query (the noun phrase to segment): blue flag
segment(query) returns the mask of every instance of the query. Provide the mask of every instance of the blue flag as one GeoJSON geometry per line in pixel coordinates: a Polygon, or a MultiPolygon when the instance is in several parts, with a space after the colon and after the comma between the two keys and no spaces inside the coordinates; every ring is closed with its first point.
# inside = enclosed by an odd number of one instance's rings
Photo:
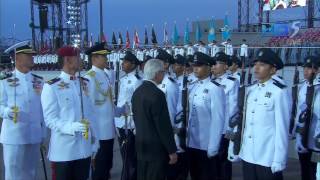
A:
{"type": "Polygon", "coordinates": [[[210,27],[208,35],[208,42],[213,42],[211,41],[216,40],[215,32],[215,28],[214,19],[212,19],[212,21],[210,23],[210,27]]]}
{"type": "Polygon", "coordinates": [[[172,41],[173,45],[177,45],[179,40],[179,36],[176,24],[174,26],[174,31],[172,37],[172,41]]]}
{"type": "Polygon", "coordinates": [[[187,21],[184,34],[184,44],[189,44],[190,40],[189,29],[189,21],[187,21]]]}
{"type": "Polygon", "coordinates": [[[199,22],[197,22],[196,33],[195,35],[197,36],[195,38],[197,42],[201,41],[202,34],[201,31],[199,22]]]}
{"type": "Polygon", "coordinates": [[[225,15],[224,23],[224,27],[222,29],[222,36],[224,41],[225,39],[225,41],[231,37],[230,30],[231,32],[231,29],[229,25],[228,19],[228,15],[225,15]]]}

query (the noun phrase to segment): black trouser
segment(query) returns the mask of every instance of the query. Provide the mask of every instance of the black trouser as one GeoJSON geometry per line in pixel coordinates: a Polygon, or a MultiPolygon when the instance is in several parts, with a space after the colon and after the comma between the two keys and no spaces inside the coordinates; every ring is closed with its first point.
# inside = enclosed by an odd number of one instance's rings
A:
{"type": "Polygon", "coordinates": [[[187,153],[183,152],[184,153],[177,153],[178,157],[178,159],[177,163],[173,165],[169,165],[168,168],[167,176],[167,180],[186,180],[188,176],[188,162],[187,153]]]}
{"type": "Polygon", "coordinates": [[[187,154],[189,162],[189,167],[190,175],[192,180],[215,180],[217,175],[217,171],[216,168],[212,168],[216,163],[217,159],[216,156],[212,158],[209,159],[206,151],[192,148],[187,148],[187,154]]]}
{"type": "Polygon", "coordinates": [[[312,152],[308,151],[310,152],[304,153],[298,153],[299,157],[300,166],[301,170],[301,180],[315,180],[316,178],[316,174],[317,164],[311,161],[312,152]]]}
{"type": "Polygon", "coordinates": [[[241,63],[245,66],[246,65],[245,62],[246,57],[244,56],[240,56],[241,63]]]}
{"type": "Polygon", "coordinates": [[[270,167],[267,167],[254,164],[243,161],[242,160],[243,164],[242,169],[243,167],[243,179],[246,180],[283,180],[283,178],[282,171],[273,174],[270,167]]]}
{"type": "Polygon", "coordinates": [[[119,135],[118,140],[119,140],[121,156],[122,156],[123,164],[121,179],[122,180],[136,180],[137,178],[137,163],[135,147],[135,135],[133,134],[133,130],[127,130],[128,134],[126,136],[126,132],[125,129],[119,128],[118,127],[119,135]]]}
{"type": "Polygon", "coordinates": [[[163,160],[149,161],[138,160],[137,180],[165,180],[166,178],[166,173],[168,165],[167,164],[169,163],[163,160]]]}
{"type": "Polygon", "coordinates": [[[71,161],[61,162],[52,162],[52,180],[86,180],[89,178],[89,174],[91,159],[91,157],[88,158],[71,161]]]}
{"type": "Polygon", "coordinates": [[[229,141],[231,140],[224,138],[222,138],[220,144],[220,146],[218,154],[218,161],[216,165],[217,171],[218,172],[217,177],[218,180],[231,180],[232,174],[232,163],[227,159],[228,157],[228,153],[229,141]]]}
{"type": "Polygon", "coordinates": [[[95,166],[93,172],[92,179],[95,180],[108,180],[110,176],[110,171],[112,167],[113,159],[113,149],[114,139],[109,139],[111,140],[100,140],[100,147],[96,155],[95,160],[95,166]]]}

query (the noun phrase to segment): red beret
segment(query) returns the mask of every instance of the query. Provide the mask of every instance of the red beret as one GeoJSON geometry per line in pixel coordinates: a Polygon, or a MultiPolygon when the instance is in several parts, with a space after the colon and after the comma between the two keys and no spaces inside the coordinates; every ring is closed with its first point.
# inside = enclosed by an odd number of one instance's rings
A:
{"type": "Polygon", "coordinates": [[[57,54],[62,57],[73,56],[78,56],[80,51],[78,48],[70,46],[66,46],[64,47],[63,47],[59,49],[58,50],[57,54]]]}

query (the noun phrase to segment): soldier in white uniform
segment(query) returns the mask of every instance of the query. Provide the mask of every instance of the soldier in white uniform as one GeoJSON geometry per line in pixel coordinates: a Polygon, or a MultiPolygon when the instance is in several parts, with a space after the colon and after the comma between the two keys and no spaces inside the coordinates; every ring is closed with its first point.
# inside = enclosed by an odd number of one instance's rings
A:
{"type": "Polygon", "coordinates": [[[96,124],[95,123],[96,118],[93,113],[92,103],[89,98],[89,94],[87,85],[88,81],[87,79],[77,77],[76,74],[80,69],[79,49],[70,46],[66,46],[58,49],[58,54],[61,58],[62,62],[62,71],[59,76],[47,82],[44,86],[41,96],[41,101],[43,109],[45,123],[51,130],[51,136],[48,157],[52,164],[52,176],[60,180],[87,180],[89,177],[89,173],[91,158],[97,151],[99,146],[97,137],[99,137],[96,124]],[[80,88],[80,82],[81,84],[81,91],[80,88]]]}
{"type": "MultiPolygon", "coordinates": [[[[118,118],[115,118],[115,125],[117,129],[121,153],[123,161],[125,165],[125,169],[122,169],[122,173],[129,179],[133,179],[133,180],[137,178],[137,163],[135,149],[135,134],[134,136],[135,127],[134,122],[131,115],[129,116],[122,116],[118,118]],[[128,134],[125,133],[128,132],[128,134]]],[[[120,78],[119,87],[119,95],[117,103],[116,103],[119,108],[127,104],[131,107],[131,100],[133,93],[136,89],[136,88],[140,86],[142,79],[136,72],[136,68],[138,67],[139,61],[136,57],[131,51],[127,51],[123,58],[122,69],[125,74],[120,78]]]]}
{"type": "Polygon", "coordinates": [[[209,46],[208,44],[210,51],[210,56],[213,57],[216,55],[216,52],[217,54],[220,50],[218,46],[217,47],[217,43],[214,39],[211,44],[210,42],[209,46]]]}
{"type": "MultiPolygon", "coordinates": [[[[179,133],[179,131],[183,131],[182,126],[182,122],[177,122],[175,121],[179,121],[181,117],[183,112],[182,111],[183,107],[182,106],[182,96],[183,84],[184,72],[185,68],[188,64],[185,58],[181,55],[179,54],[174,57],[174,62],[173,69],[175,76],[174,80],[175,80],[178,88],[177,99],[178,97],[176,108],[176,114],[174,119],[172,125],[174,129],[174,136],[177,148],[177,153],[179,161],[175,164],[173,165],[169,165],[167,179],[170,180],[186,180],[188,175],[188,161],[187,156],[185,150],[186,150],[180,143],[181,140],[186,140],[179,133]]],[[[185,142],[184,141],[184,145],[185,147],[185,142]]],[[[187,74],[184,75],[188,76],[187,74]]]]}
{"type": "Polygon", "coordinates": [[[189,99],[189,113],[187,137],[187,154],[188,152],[190,174],[192,180],[210,180],[217,177],[217,169],[213,166],[218,162],[218,157],[217,157],[224,127],[225,113],[225,103],[226,101],[224,92],[218,83],[210,80],[210,68],[212,64],[212,59],[207,55],[197,51],[194,56],[194,60],[193,64],[194,72],[198,79],[190,90],[189,99]]]}
{"type": "Polygon", "coordinates": [[[244,130],[243,130],[241,147],[239,156],[243,161],[243,177],[247,180],[274,179],[283,179],[282,171],[285,169],[287,160],[288,150],[289,124],[291,103],[287,96],[288,92],[286,86],[275,81],[271,77],[277,70],[283,68],[283,64],[280,58],[270,49],[260,49],[254,66],[255,77],[257,78],[258,82],[248,87],[246,94],[245,107],[244,130]]]}
{"type": "Polygon", "coordinates": [[[95,158],[94,162],[95,162],[93,170],[92,179],[95,180],[105,179],[110,177],[110,171],[112,167],[113,157],[113,149],[115,133],[114,118],[115,116],[119,116],[122,111],[123,113],[123,108],[114,107],[113,100],[113,82],[111,77],[104,71],[107,66],[107,61],[106,56],[109,52],[105,47],[105,43],[101,43],[92,47],[86,51],[86,54],[91,57],[92,68],[86,73],[85,77],[89,80],[88,84],[89,96],[90,99],[94,105],[93,111],[96,116],[97,125],[98,129],[97,129],[99,136],[97,140],[99,140],[100,147],[95,158]]]}
{"type": "Polygon", "coordinates": [[[229,56],[232,56],[234,52],[233,49],[233,47],[231,43],[231,39],[229,39],[225,42],[221,43],[224,47],[225,45],[225,54],[229,56]]]}
{"type": "Polygon", "coordinates": [[[38,166],[40,150],[40,143],[43,142],[45,133],[42,110],[40,100],[40,96],[43,84],[43,78],[30,72],[34,64],[32,56],[36,54],[30,46],[22,43],[12,46],[7,50],[15,61],[16,67],[11,75],[0,81],[0,116],[3,120],[2,123],[0,140],[3,146],[3,156],[5,171],[5,180],[24,180],[26,179],[35,180],[38,166]]]}
{"type": "Polygon", "coordinates": [[[230,138],[230,134],[231,128],[229,125],[232,117],[238,113],[238,109],[237,105],[238,97],[239,83],[236,78],[229,76],[227,72],[228,66],[229,58],[226,54],[222,52],[218,52],[214,57],[215,63],[212,67],[212,72],[214,76],[214,80],[221,85],[224,90],[226,98],[225,107],[225,116],[223,133],[224,137],[222,139],[220,144],[219,155],[219,160],[217,164],[218,172],[219,179],[231,180],[232,172],[232,165],[230,161],[235,161],[238,159],[233,154],[229,154],[228,158],[228,150],[230,138]]]}
{"type": "Polygon", "coordinates": [[[228,68],[230,72],[230,76],[237,79],[240,84],[241,75],[239,71],[238,71],[241,66],[242,68],[242,64],[238,57],[235,55],[233,55],[230,59],[229,67],[228,68]]]}
{"type": "Polygon", "coordinates": [[[204,54],[208,54],[208,49],[206,45],[206,44],[201,41],[200,40],[200,44],[198,48],[198,51],[204,53],[204,54]]]}
{"type": "MultiPolygon", "coordinates": [[[[316,124],[318,123],[316,119],[312,121],[312,126],[309,126],[308,141],[308,146],[304,147],[302,140],[303,139],[300,133],[296,133],[296,141],[295,148],[298,153],[300,165],[301,173],[301,180],[316,180],[316,163],[311,161],[312,153],[314,151],[318,151],[315,147],[314,140],[316,124]]],[[[317,61],[317,57],[313,56],[310,56],[305,59],[305,63],[303,67],[304,80],[298,86],[297,110],[295,119],[296,127],[295,129],[299,131],[299,127],[301,127],[299,120],[300,114],[305,110],[306,106],[306,101],[307,89],[309,85],[310,87],[310,82],[313,81],[313,75],[316,75],[319,66],[317,61]]],[[[314,84],[316,85],[318,82],[314,78],[314,84]]]]}
{"type": "Polygon", "coordinates": [[[243,38],[242,43],[240,47],[240,53],[241,61],[243,64],[248,57],[248,45],[246,43],[246,39],[244,39],[243,38]]]}
{"type": "Polygon", "coordinates": [[[191,42],[188,46],[187,44],[186,50],[187,48],[187,52],[186,55],[192,55],[196,52],[195,51],[194,47],[191,42]]]}

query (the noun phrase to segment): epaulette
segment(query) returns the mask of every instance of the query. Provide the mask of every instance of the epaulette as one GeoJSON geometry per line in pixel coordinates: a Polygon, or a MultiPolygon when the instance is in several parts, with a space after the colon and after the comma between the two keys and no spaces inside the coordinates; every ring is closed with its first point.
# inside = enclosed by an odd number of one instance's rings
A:
{"type": "Polygon", "coordinates": [[[42,79],[44,78],[40,76],[35,74],[31,73],[32,76],[36,78],[44,80],[42,79]]]}
{"type": "Polygon", "coordinates": [[[211,82],[217,86],[220,87],[221,85],[221,84],[212,79],[211,82]]]}
{"type": "Polygon", "coordinates": [[[279,77],[281,79],[283,79],[283,77],[278,75],[276,76],[279,77]]]}
{"type": "Polygon", "coordinates": [[[287,86],[274,79],[273,78],[274,82],[272,83],[281,89],[283,89],[287,87],[287,86]]]}
{"type": "Polygon", "coordinates": [[[229,76],[226,78],[233,81],[238,80],[236,78],[229,76]]]}
{"type": "Polygon", "coordinates": [[[82,77],[81,76],[81,80],[88,81],[89,83],[89,79],[82,77]]]}
{"type": "Polygon", "coordinates": [[[176,83],[176,82],[172,77],[168,77],[168,79],[174,83],[176,83]]]}
{"type": "Polygon", "coordinates": [[[258,80],[256,80],[250,84],[245,85],[245,87],[249,87],[254,85],[258,83],[258,80]]]}
{"type": "Polygon", "coordinates": [[[5,74],[5,76],[1,77],[0,76],[0,80],[2,80],[12,77],[14,75],[12,73],[9,73],[5,74]]]}
{"type": "Polygon", "coordinates": [[[89,71],[85,74],[91,77],[95,77],[96,73],[95,71],[91,70],[89,71]]]}
{"type": "Polygon", "coordinates": [[[46,82],[50,85],[51,85],[59,81],[60,81],[61,78],[57,77],[48,81],[46,82]]]}

